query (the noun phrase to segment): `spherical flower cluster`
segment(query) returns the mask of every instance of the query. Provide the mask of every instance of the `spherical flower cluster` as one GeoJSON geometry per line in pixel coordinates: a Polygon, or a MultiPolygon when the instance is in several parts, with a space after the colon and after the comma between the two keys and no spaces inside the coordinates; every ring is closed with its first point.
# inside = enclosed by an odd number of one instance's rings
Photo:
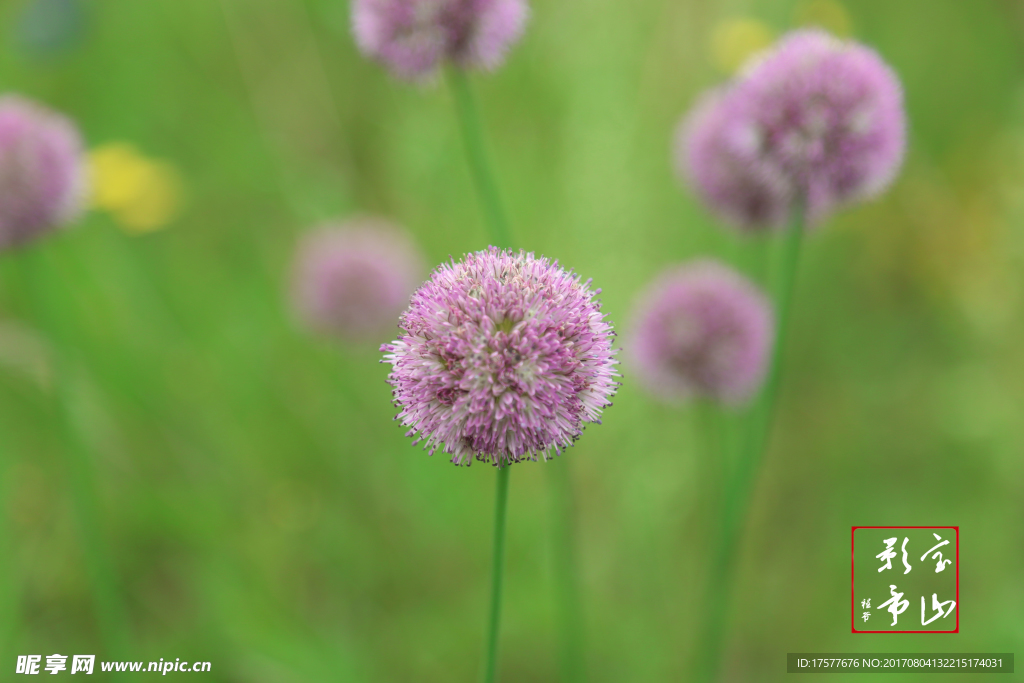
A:
{"type": "Polygon", "coordinates": [[[528,14],[526,0],[352,0],[352,23],[357,44],[364,54],[385,64],[399,77],[414,80],[429,76],[445,59],[463,68],[494,69],[502,63],[509,48],[521,36],[528,14]]]}
{"type": "Polygon", "coordinates": [[[81,139],[74,125],[66,118],[19,96],[7,95],[0,97],[0,250],[12,248],[30,241],[74,219],[84,206],[86,169],[81,139]]]}
{"type": "Polygon", "coordinates": [[[432,453],[440,447],[458,465],[470,465],[474,457],[500,467],[526,459],[532,460],[571,445],[581,434],[586,422],[596,422],[618,387],[613,333],[594,297],[599,293],[577,275],[531,253],[504,251],[493,248],[467,255],[461,262],[440,265],[415,295],[399,323],[405,334],[381,348],[392,368],[389,378],[400,422],[432,453]]]}
{"type": "Polygon", "coordinates": [[[661,398],[672,400],[706,397],[730,404],[739,404],[749,399],[759,387],[766,371],[774,332],[774,319],[770,303],[757,287],[732,269],[713,261],[699,261],[670,269],[660,276],[641,296],[631,337],[630,359],[646,387],[661,398]]]}
{"type": "Polygon", "coordinates": [[[709,207],[732,224],[749,231],[784,224],[796,204],[804,205],[810,223],[819,222],[836,208],[875,196],[891,183],[902,161],[905,145],[905,119],[901,85],[893,72],[872,49],[850,41],[842,41],[820,30],[799,30],[788,35],[772,51],[758,56],[736,80],[703,99],[679,129],[676,146],[676,165],[709,207]]]}
{"type": "Polygon", "coordinates": [[[424,271],[422,259],[411,239],[404,231],[380,219],[363,218],[336,225],[324,226],[305,237],[299,246],[293,271],[293,303],[303,322],[315,331],[351,342],[380,339],[407,304],[424,271]]]}
{"type": "Polygon", "coordinates": [[[729,224],[747,230],[782,225],[788,218],[793,195],[793,185],[758,154],[755,133],[743,117],[743,111],[737,106],[737,100],[727,88],[719,88],[705,95],[681,125],[677,137],[677,163],[680,171],[695,188],[702,200],[729,224]]]}

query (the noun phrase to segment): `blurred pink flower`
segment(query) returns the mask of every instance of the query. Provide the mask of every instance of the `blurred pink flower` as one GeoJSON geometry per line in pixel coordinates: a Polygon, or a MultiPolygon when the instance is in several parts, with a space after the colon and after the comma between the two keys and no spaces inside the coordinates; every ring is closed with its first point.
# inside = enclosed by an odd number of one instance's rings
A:
{"type": "Polygon", "coordinates": [[[412,240],[404,231],[380,219],[362,218],[335,225],[326,225],[304,237],[298,249],[293,276],[293,299],[295,308],[303,321],[314,331],[353,342],[368,341],[386,333],[409,300],[424,271],[423,260],[412,240]]]}
{"type": "Polygon", "coordinates": [[[528,14],[526,0],[353,0],[352,7],[353,30],[359,47],[364,54],[383,63],[399,77],[414,80],[429,76],[443,61],[448,60],[463,68],[494,69],[502,63],[509,48],[521,36],[528,14]]]}
{"type": "Polygon", "coordinates": [[[799,201],[805,203],[809,221],[817,224],[838,207],[873,197],[889,186],[901,166],[905,145],[905,118],[901,85],[893,72],[873,50],[854,42],[840,40],[820,30],[799,30],[786,35],[773,49],[756,57],[737,79],[704,100],[681,128],[676,150],[678,166],[710,208],[734,225],[749,229],[777,226],[786,221],[791,208],[799,201]]]}
{"type": "Polygon", "coordinates": [[[651,392],[669,400],[706,397],[732,404],[745,402],[757,391],[765,375],[774,331],[774,318],[769,301],[755,285],[729,267],[707,259],[668,269],[645,290],[639,299],[629,349],[630,358],[644,384],[651,392]]]}
{"type": "Polygon", "coordinates": [[[678,172],[692,184],[703,201],[727,222],[745,231],[752,231],[783,224],[789,216],[793,193],[790,181],[758,153],[755,133],[744,117],[745,113],[728,87],[722,87],[706,93],[678,128],[676,147],[678,172]]]}
{"type": "Polygon", "coordinates": [[[0,250],[12,248],[32,240],[74,219],[84,208],[86,174],[81,137],[70,120],[38,104],[16,95],[0,96],[0,250]]]}

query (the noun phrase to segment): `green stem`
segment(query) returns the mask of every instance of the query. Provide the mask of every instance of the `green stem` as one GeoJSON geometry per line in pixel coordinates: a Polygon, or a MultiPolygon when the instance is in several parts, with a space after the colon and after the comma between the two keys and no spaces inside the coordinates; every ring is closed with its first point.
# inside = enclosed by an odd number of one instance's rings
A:
{"type": "Polygon", "coordinates": [[[719,673],[730,606],[731,588],[738,545],[751,493],[769,435],[780,384],[783,349],[787,331],[804,228],[804,210],[802,202],[794,208],[792,220],[785,234],[778,287],[776,294],[776,334],[765,384],[752,409],[736,470],[726,486],[721,527],[707,593],[708,607],[704,640],[698,652],[698,683],[715,681],[719,673]]]}
{"type": "Polygon", "coordinates": [[[564,682],[579,683],[586,678],[584,655],[584,622],[582,618],[582,603],[578,588],[572,517],[574,498],[568,460],[561,458],[547,465],[551,494],[553,534],[552,545],[560,627],[562,632],[561,645],[561,663],[564,682]]]}
{"type": "Polygon", "coordinates": [[[74,509],[77,519],[85,567],[91,585],[99,631],[110,656],[127,656],[128,629],[125,611],[106,539],[101,530],[99,504],[93,470],[93,461],[89,447],[77,428],[74,415],[73,368],[69,352],[62,344],[64,336],[53,298],[53,285],[59,281],[56,268],[46,268],[40,248],[30,248],[20,255],[23,279],[40,325],[50,341],[58,421],[67,458],[66,464],[74,509]]]}
{"type": "Polygon", "coordinates": [[[487,155],[482,126],[477,106],[468,77],[465,72],[457,67],[450,67],[447,72],[450,85],[453,93],[463,141],[474,181],[491,234],[494,246],[501,248],[511,248],[510,230],[496,181],[487,155]]]}
{"type": "Polygon", "coordinates": [[[498,642],[500,626],[502,587],[504,566],[506,519],[510,466],[507,465],[498,469],[497,478],[491,591],[490,613],[488,623],[485,666],[483,679],[484,683],[494,683],[496,674],[498,642]]]}

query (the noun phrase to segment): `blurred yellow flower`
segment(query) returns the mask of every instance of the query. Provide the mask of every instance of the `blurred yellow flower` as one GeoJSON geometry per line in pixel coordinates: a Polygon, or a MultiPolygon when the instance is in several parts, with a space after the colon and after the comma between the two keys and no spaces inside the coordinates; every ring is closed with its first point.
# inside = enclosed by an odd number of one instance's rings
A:
{"type": "Polygon", "coordinates": [[[752,18],[735,18],[722,21],[714,29],[711,39],[711,57],[715,66],[726,73],[734,73],[754,54],[770,46],[774,39],[774,32],[764,23],[752,18]]]}
{"type": "Polygon", "coordinates": [[[837,0],[803,0],[796,5],[794,12],[794,23],[799,26],[814,26],[822,28],[839,37],[846,37],[852,34],[853,27],[851,18],[845,7],[837,0]]]}
{"type": "Polygon", "coordinates": [[[94,207],[109,211],[126,232],[140,234],[156,231],[167,225],[176,215],[181,207],[183,192],[181,177],[177,170],[168,162],[146,158],[131,143],[113,142],[96,148],[89,153],[93,192],[92,199],[94,207]]]}

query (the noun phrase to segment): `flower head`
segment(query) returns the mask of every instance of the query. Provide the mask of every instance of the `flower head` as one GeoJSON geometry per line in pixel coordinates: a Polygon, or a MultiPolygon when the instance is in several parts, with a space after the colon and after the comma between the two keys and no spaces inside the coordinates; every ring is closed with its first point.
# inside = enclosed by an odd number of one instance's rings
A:
{"type": "Polygon", "coordinates": [[[384,63],[398,76],[412,80],[429,76],[443,61],[448,60],[464,68],[494,69],[503,61],[508,49],[521,36],[528,14],[527,0],[353,0],[352,9],[353,28],[358,46],[364,54],[384,63]]]}
{"type": "Polygon", "coordinates": [[[738,79],[698,110],[684,130],[679,150],[679,163],[710,207],[737,225],[754,228],[779,225],[797,201],[805,203],[810,222],[818,222],[838,207],[875,196],[891,183],[902,161],[905,144],[905,120],[901,86],[896,76],[873,50],[854,42],[840,40],[820,30],[799,30],[786,35],[774,49],[755,58],[738,79]],[[769,196],[772,209],[752,211],[750,206],[759,206],[769,196]]]}
{"type": "Polygon", "coordinates": [[[82,210],[85,193],[85,166],[81,139],[74,125],[66,118],[24,98],[7,95],[0,97],[0,250],[19,246],[73,219],[82,210]]]}
{"type": "Polygon", "coordinates": [[[590,284],[546,258],[492,248],[467,255],[462,261],[440,265],[413,297],[399,324],[405,334],[381,348],[392,367],[389,379],[401,423],[432,452],[439,448],[452,456],[452,463],[470,465],[473,458],[501,466],[558,452],[577,440],[587,422],[596,422],[618,387],[612,327],[605,320],[590,284]]]}
{"type": "Polygon", "coordinates": [[[732,269],[713,261],[699,261],[666,270],[641,296],[632,336],[631,357],[644,383],[652,392],[672,401],[702,396],[733,404],[741,403],[750,398],[759,387],[767,367],[774,329],[773,313],[767,298],[751,283],[732,269]]]}
{"type": "Polygon", "coordinates": [[[423,272],[422,259],[407,234],[383,220],[362,218],[337,225],[324,226],[306,236],[298,248],[293,277],[293,299],[295,308],[304,322],[318,332],[354,342],[370,340],[385,332],[406,305],[423,272]]]}
{"type": "Polygon", "coordinates": [[[677,135],[676,156],[678,172],[692,184],[704,202],[730,224],[747,231],[783,224],[788,217],[793,194],[791,183],[756,152],[757,141],[745,117],[745,111],[737,106],[737,100],[728,88],[719,88],[705,95],[679,127],[677,135]]]}

